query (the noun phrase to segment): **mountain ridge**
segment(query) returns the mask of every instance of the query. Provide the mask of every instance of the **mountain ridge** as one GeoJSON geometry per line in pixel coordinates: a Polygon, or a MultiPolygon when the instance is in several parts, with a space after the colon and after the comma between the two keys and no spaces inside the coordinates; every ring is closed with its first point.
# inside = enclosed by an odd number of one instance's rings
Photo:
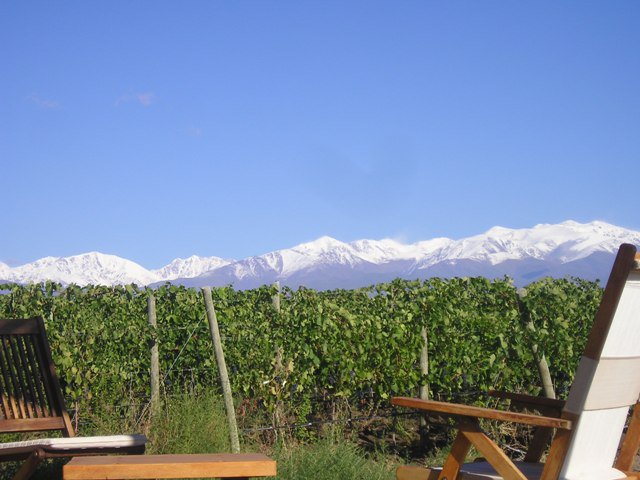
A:
{"type": "Polygon", "coordinates": [[[431,277],[484,276],[491,278],[509,275],[517,285],[523,285],[544,276],[576,276],[592,280],[605,280],[614,253],[622,242],[640,245],[640,232],[598,221],[583,224],[569,220],[558,224],[540,224],[530,228],[514,229],[496,226],[480,234],[456,240],[442,237],[406,244],[392,239],[372,240],[364,239],[346,243],[327,236],[289,248],[239,260],[193,256],[183,259],[179,257],[160,269],[149,270],[134,262],[114,255],[93,252],[67,257],[47,257],[13,268],[0,261],[0,280],[18,283],[29,283],[50,280],[62,283],[117,285],[132,283],[154,286],[169,282],[192,287],[233,285],[237,289],[253,288],[278,281],[293,288],[301,286],[320,289],[337,288],[354,288],[397,278],[422,279],[431,277]]]}

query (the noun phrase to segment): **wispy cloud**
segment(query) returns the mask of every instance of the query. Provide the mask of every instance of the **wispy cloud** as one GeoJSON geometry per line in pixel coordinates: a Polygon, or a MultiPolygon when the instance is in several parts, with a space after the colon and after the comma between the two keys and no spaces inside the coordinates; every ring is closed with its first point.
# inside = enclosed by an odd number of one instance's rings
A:
{"type": "Polygon", "coordinates": [[[116,107],[124,103],[133,102],[138,103],[144,107],[148,107],[153,104],[156,100],[156,95],[152,92],[139,92],[135,93],[131,93],[120,96],[116,101],[116,107]]]}
{"type": "Polygon", "coordinates": [[[28,101],[29,101],[38,107],[44,109],[54,109],[59,108],[60,104],[57,100],[45,99],[34,93],[33,93],[26,97],[28,101]]]}
{"type": "Polygon", "coordinates": [[[390,239],[403,244],[408,244],[412,243],[409,237],[410,237],[407,231],[400,231],[390,237],[390,239]]]}
{"type": "Polygon", "coordinates": [[[187,128],[187,133],[192,136],[198,137],[202,135],[202,129],[199,127],[191,127],[187,128]]]}

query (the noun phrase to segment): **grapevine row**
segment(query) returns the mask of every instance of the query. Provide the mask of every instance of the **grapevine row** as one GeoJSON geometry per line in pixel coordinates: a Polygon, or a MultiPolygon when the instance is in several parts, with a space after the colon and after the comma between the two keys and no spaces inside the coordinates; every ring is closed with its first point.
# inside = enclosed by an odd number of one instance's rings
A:
{"type": "MultiPolygon", "coordinates": [[[[355,290],[314,291],[306,288],[281,290],[280,310],[275,309],[271,298],[279,292],[272,286],[238,292],[229,287],[213,289],[213,298],[220,326],[233,389],[239,400],[273,409],[283,404],[301,420],[314,414],[323,399],[374,404],[386,402],[390,395],[416,395],[420,384],[428,384],[432,398],[449,398],[491,388],[539,392],[539,383],[532,345],[549,360],[554,383],[561,394],[569,385],[602,293],[598,284],[577,279],[543,279],[518,292],[509,279],[462,278],[434,279],[423,281],[400,280],[355,290]],[[420,331],[425,326],[428,334],[429,374],[421,375],[418,363],[423,342],[420,331]]],[[[198,290],[168,284],[153,290],[134,286],[66,286],[49,282],[23,286],[15,284],[0,285],[0,318],[23,318],[40,315],[45,319],[56,365],[71,403],[89,405],[98,401],[114,405],[124,399],[149,396],[149,343],[156,338],[160,351],[162,387],[167,394],[181,393],[187,388],[217,388],[218,382],[202,297],[198,290]],[[158,323],[156,330],[147,325],[147,296],[155,295],[158,323]]]]}

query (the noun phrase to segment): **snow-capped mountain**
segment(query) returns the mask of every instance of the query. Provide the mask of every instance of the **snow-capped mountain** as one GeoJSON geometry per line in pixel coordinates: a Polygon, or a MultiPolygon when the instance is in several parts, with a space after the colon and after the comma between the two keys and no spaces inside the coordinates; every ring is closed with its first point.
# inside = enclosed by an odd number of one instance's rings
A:
{"type": "Polygon", "coordinates": [[[390,280],[398,277],[410,279],[431,277],[476,276],[496,277],[511,276],[519,286],[545,276],[577,276],[582,278],[606,280],[614,254],[620,244],[625,242],[640,245],[640,233],[601,222],[582,224],[572,221],[555,225],[538,225],[529,229],[509,229],[497,226],[483,234],[459,240],[441,238],[409,244],[404,244],[390,239],[380,240],[363,240],[347,243],[326,237],[288,249],[238,261],[199,276],[188,279],[176,279],[175,282],[190,286],[210,285],[215,286],[232,284],[237,288],[251,288],[276,281],[294,287],[302,285],[314,288],[352,288],[390,280]]]}
{"type": "Polygon", "coordinates": [[[319,289],[360,287],[401,277],[409,279],[459,276],[512,277],[517,285],[524,285],[544,276],[562,277],[568,275],[594,280],[606,280],[615,251],[622,242],[640,245],[640,232],[597,221],[584,224],[568,221],[559,224],[543,224],[527,229],[512,229],[495,227],[482,234],[458,240],[440,238],[408,244],[389,239],[379,240],[360,240],[347,243],[326,236],[294,247],[236,261],[212,257],[192,257],[175,260],[163,268],[150,271],[130,261],[111,255],[93,253],[63,258],[49,257],[14,269],[0,263],[0,279],[21,283],[35,282],[51,279],[62,283],[91,284],[120,284],[157,285],[167,281],[192,287],[232,285],[240,289],[252,288],[276,281],[295,288],[302,285],[319,289]]]}
{"type": "Polygon", "coordinates": [[[133,283],[146,284],[158,281],[158,277],[143,267],[131,261],[112,255],[94,252],[62,258],[54,257],[46,257],[31,263],[9,269],[9,276],[1,275],[3,280],[20,283],[38,282],[46,280],[50,280],[66,284],[73,283],[80,285],[96,284],[119,285],[133,283]]]}
{"type": "Polygon", "coordinates": [[[179,278],[189,278],[194,277],[228,264],[231,263],[231,260],[226,260],[219,257],[201,257],[194,255],[185,259],[179,258],[175,259],[167,265],[152,272],[159,277],[159,279],[167,281],[179,278]]]}
{"type": "Polygon", "coordinates": [[[170,281],[177,278],[190,278],[227,264],[231,261],[215,257],[201,257],[193,256],[186,259],[176,259],[167,265],[157,270],[148,270],[136,263],[114,255],[110,255],[97,252],[89,253],[62,258],[54,257],[47,257],[15,268],[11,268],[0,262],[0,280],[19,283],[39,282],[49,280],[65,284],[73,283],[82,286],[91,284],[112,285],[123,285],[133,283],[140,285],[147,285],[159,282],[170,281]]]}
{"type": "Polygon", "coordinates": [[[6,278],[10,275],[11,269],[8,265],[2,262],[0,262],[0,279],[6,278]]]}

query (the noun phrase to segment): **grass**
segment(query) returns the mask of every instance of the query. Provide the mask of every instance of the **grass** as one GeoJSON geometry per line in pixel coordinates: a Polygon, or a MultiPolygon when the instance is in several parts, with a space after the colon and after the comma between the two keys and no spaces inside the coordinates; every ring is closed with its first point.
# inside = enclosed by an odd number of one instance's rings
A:
{"type": "MultiPolygon", "coordinates": [[[[213,394],[192,394],[168,398],[150,420],[149,412],[130,412],[124,415],[102,408],[100,414],[86,415],[80,427],[80,434],[84,436],[138,432],[144,433],[150,438],[146,453],[153,454],[184,453],[213,453],[230,451],[227,421],[221,400],[213,394]]],[[[334,431],[309,443],[289,439],[274,446],[267,446],[254,439],[241,438],[242,450],[246,452],[264,452],[277,461],[278,480],[329,480],[342,479],[365,480],[390,480],[394,478],[395,462],[386,460],[382,453],[367,453],[353,441],[347,439],[339,432],[334,431]]],[[[58,459],[42,463],[32,480],[62,479],[62,466],[68,459],[58,459]]],[[[0,464],[0,478],[11,478],[18,467],[17,463],[0,464]]]]}
{"type": "MultiPolygon", "coordinates": [[[[244,451],[264,451],[278,462],[278,480],[330,480],[340,479],[369,480],[384,480],[393,478],[394,470],[380,459],[372,458],[352,442],[345,440],[335,434],[330,438],[323,438],[312,444],[304,444],[290,441],[281,443],[272,449],[253,441],[249,441],[245,438],[242,446],[244,451]]],[[[149,453],[194,453],[229,452],[230,448],[227,422],[221,401],[215,396],[209,394],[182,396],[170,399],[153,422],[149,431],[150,441],[149,453]]]]}
{"type": "Polygon", "coordinates": [[[343,479],[366,480],[390,480],[394,477],[395,468],[382,460],[368,457],[357,445],[347,440],[336,441],[329,439],[322,439],[312,445],[299,445],[275,452],[274,456],[278,464],[278,479],[289,480],[328,480],[343,479]]]}
{"type": "MultiPolygon", "coordinates": [[[[429,438],[433,440],[430,452],[425,456],[422,449],[417,449],[417,419],[407,419],[404,425],[400,423],[393,428],[403,440],[395,445],[395,433],[390,441],[386,424],[381,431],[370,430],[371,436],[381,441],[380,446],[370,440],[366,443],[368,450],[363,449],[362,433],[346,432],[336,426],[305,436],[279,436],[275,446],[264,442],[265,438],[241,436],[242,450],[246,452],[264,452],[277,461],[278,480],[333,480],[337,479],[370,480],[390,480],[394,478],[395,468],[403,462],[398,458],[412,458],[411,464],[434,465],[443,465],[452,438],[448,429],[442,430],[435,424],[430,427],[429,438]]],[[[100,409],[100,414],[85,413],[80,428],[82,436],[134,432],[146,433],[150,441],[146,450],[149,454],[230,452],[230,446],[227,422],[222,402],[217,396],[210,393],[191,394],[167,398],[151,420],[148,411],[136,411],[132,409],[125,415],[106,408],[100,409]]],[[[32,480],[62,479],[62,466],[68,459],[57,459],[43,463],[34,476],[32,480]]],[[[19,465],[15,463],[0,464],[0,478],[11,478],[19,465]]],[[[493,430],[493,435],[497,437],[518,437],[515,431],[493,430]]],[[[15,434],[0,441],[18,440],[15,434]]],[[[259,420],[251,419],[247,424],[255,421],[260,424],[259,420]]]]}
{"type": "Polygon", "coordinates": [[[230,452],[229,429],[222,403],[217,397],[211,394],[192,394],[168,398],[155,416],[148,430],[149,444],[146,451],[150,454],[230,452]]]}

